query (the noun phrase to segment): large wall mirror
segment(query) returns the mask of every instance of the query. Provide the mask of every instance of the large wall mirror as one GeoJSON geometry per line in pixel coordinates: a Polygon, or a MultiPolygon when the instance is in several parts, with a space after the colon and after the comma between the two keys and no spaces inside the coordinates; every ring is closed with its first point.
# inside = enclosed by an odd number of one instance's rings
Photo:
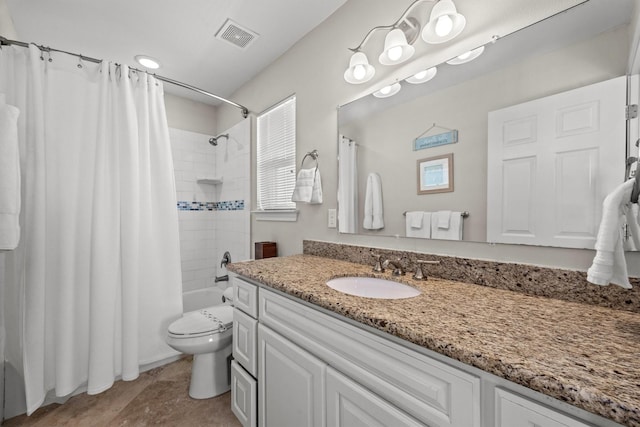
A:
{"type": "MultiPolygon", "coordinates": [[[[631,39],[631,22],[634,0],[590,0],[501,38],[496,43],[487,45],[483,54],[474,61],[461,65],[440,64],[435,78],[416,86],[402,81],[402,89],[395,97],[379,98],[369,95],[338,107],[339,185],[338,204],[339,232],[402,237],[408,237],[407,213],[447,211],[465,213],[460,240],[468,241],[518,243],[560,247],[593,248],[604,196],[625,179],[625,159],[629,149],[624,110],[631,39]],[[567,136],[582,125],[580,121],[586,118],[606,132],[596,138],[605,141],[599,148],[581,151],[569,144],[561,156],[550,160],[551,172],[535,178],[527,175],[527,165],[510,168],[491,161],[496,152],[489,139],[509,135],[517,146],[534,132],[526,120],[503,118],[502,112],[530,104],[543,111],[549,108],[541,100],[607,81],[619,81],[614,97],[620,106],[610,107],[620,116],[610,123],[611,113],[565,108],[565,122],[560,123],[555,115],[550,126],[564,129],[567,136]],[[560,220],[562,231],[580,242],[549,239],[498,240],[490,229],[496,222],[496,204],[509,207],[517,218],[513,221],[514,235],[526,235],[527,227],[517,223],[523,217],[540,217],[551,209],[544,203],[555,198],[565,205],[565,216],[560,220]],[[612,173],[611,184],[590,175],[589,161],[612,173]],[[535,204],[524,196],[537,178],[538,194],[535,204]],[[375,221],[379,202],[383,213],[383,228],[372,226],[375,221]],[[540,183],[560,170],[564,183],[551,180],[540,183]],[[612,160],[591,156],[595,152],[607,152],[612,160]],[[582,214],[583,207],[590,202],[594,213],[582,214]],[[495,187],[499,187],[503,199],[495,200],[495,187]],[[381,187],[382,200],[376,196],[375,187],[381,187]],[[583,180],[592,180],[590,189],[582,185],[583,180]],[[490,121],[502,118],[497,126],[490,121]]],[[[584,103],[598,106],[599,100],[583,99],[584,103]]],[[[503,155],[502,142],[497,144],[498,155],[503,155]]],[[[610,85],[599,90],[612,93],[610,85]]],[[[583,98],[592,95],[578,93],[583,98]]]]}

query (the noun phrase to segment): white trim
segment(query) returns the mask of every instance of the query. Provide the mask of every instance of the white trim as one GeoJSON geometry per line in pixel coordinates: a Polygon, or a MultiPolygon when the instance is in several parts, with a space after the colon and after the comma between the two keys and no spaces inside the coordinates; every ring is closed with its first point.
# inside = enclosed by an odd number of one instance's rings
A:
{"type": "Polygon", "coordinates": [[[257,221],[271,221],[294,222],[298,221],[297,220],[299,210],[295,209],[293,210],[257,210],[251,211],[257,221]]]}

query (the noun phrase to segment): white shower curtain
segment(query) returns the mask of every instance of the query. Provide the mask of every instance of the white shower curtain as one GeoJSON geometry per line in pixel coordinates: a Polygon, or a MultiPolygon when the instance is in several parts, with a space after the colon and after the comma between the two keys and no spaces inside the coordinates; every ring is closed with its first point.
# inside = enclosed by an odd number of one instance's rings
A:
{"type": "Polygon", "coordinates": [[[357,155],[357,144],[353,141],[341,135],[338,152],[339,156],[338,199],[338,206],[339,210],[338,219],[339,232],[346,233],[356,233],[358,221],[357,217],[358,207],[357,155]]]}
{"type": "Polygon", "coordinates": [[[150,363],[175,354],[165,343],[164,336],[168,324],[182,313],[180,260],[174,174],[161,84],[153,77],[110,63],[95,64],[61,53],[43,53],[33,45],[28,49],[3,46],[0,52],[0,92],[6,93],[8,101],[22,111],[19,132],[23,189],[22,236],[18,249],[7,255],[8,288],[19,330],[6,333],[17,335],[12,342],[19,347],[25,383],[27,410],[29,414],[40,406],[49,391],[60,397],[67,395],[86,383],[90,395],[106,390],[120,374],[124,380],[136,379],[140,364],[150,363]]]}

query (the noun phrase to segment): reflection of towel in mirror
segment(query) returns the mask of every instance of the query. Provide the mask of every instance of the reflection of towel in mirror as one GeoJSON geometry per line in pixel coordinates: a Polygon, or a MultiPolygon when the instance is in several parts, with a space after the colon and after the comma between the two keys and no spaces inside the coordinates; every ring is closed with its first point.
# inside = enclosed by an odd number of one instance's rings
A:
{"type": "Polygon", "coordinates": [[[381,229],[384,228],[382,193],[381,180],[379,174],[375,173],[368,174],[365,197],[364,212],[363,228],[373,230],[381,229]]]}
{"type": "Polygon", "coordinates": [[[462,240],[463,236],[463,221],[461,212],[443,211],[439,211],[432,214],[431,231],[431,239],[457,240],[462,240]],[[448,228],[441,228],[440,224],[444,224],[448,222],[448,228]],[[448,221],[440,219],[443,217],[449,220],[448,221]]]}
{"type": "MultiPolygon", "coordinates": [[[[602,217],[595,245],[596,253],[592,264],[587,273],[587,280],[592,283],[603,286],[612,283],[628,289],[632,288],[629,280],[623,246],[623,233],[622,228],[624,216],[631,210],[630,198],[635,179],[630,179],[613,190],[604,200],[602,217]]],[[[633,233],[635,227],[630,227],[633,233]]]]}
{"type": "Polygon", "coordinates": [[[416,211],[414,212],[407,212],[406,217],[406,237],[425,238],[427,239],[431,237],[431,220],[432,214],[429,212],[416,211]]]}
{"type": "Polygon", "coordinates": [[[20,169],[18,145],[18,127],[17,123],[20,111],[16,107],[1,102],[0,107],[0,249],[11,250],[17,248],[20,237],[19,215],[21,207],[20,188],[20,169]]]}
{"type": "Polygon", "coordinates": [[[294,202],[306,202],[312,204],[322,204],[322,187],[319,169],[316,167],[309,169],[301,169],[298,173],[293,194],[291,200],[294,202]]]}

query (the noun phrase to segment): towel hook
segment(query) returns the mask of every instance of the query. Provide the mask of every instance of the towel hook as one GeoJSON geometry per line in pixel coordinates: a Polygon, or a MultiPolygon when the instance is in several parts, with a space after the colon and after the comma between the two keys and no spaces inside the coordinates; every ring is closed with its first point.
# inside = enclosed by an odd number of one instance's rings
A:
{"type": "Polygon", "coordinates": [[[319,166],[319,164],[318,160],[319,154],[317,150],[315,149],[311,151],[306,153],[302,160],[301,164],[301,168],[302,168],[307,157],[311,157],[316,163],[316,168],[320,167],[319,166]]]}

